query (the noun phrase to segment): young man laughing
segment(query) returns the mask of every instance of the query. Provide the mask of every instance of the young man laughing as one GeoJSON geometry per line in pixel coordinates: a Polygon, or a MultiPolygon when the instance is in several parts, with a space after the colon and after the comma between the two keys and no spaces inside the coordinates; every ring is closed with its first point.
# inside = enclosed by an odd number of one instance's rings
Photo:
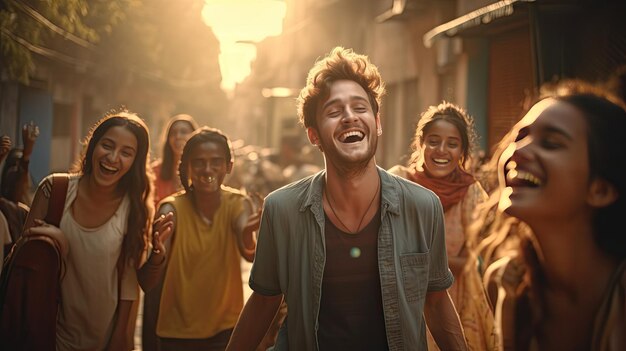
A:
{"type": "Polygon", "coordinates": [[[298,115],[306,129],[309,140],[323,152],[326,168],[317,174],[279,189],[267,197],[264,207],[255,261],[251,272],[250,283],[253,293],[243,310],[229,344],[228,350],[254,350],[264,335],[283,298],[287,302],[288,316],[279,334],[274,350],[426,350],[425,320],[440,348],[446,350],[466,350],[465,340],[456,311],[446,290],[453,282],[446,255],[442,206],[437,197],[430,191],[388,173],[376,165],[375,156],[378,138],[382,133],[379,111],[384,85],[377,68],[364,56],[337,46],[327,57],[316,63],[309,73],[306,86],[301,91],[298,103],[298,115]]]}

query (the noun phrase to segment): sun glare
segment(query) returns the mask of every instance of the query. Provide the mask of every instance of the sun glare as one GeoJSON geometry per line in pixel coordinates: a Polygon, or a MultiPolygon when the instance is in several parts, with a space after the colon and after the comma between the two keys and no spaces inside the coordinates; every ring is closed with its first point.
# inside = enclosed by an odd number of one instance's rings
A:
{"type": "Polygon", "coordinates": [[[247,77],[250,73],[250,64],[256,57],[256,48],[253,44],[260,41],[269,36],[275,36],[282,33],[282,24],[286,11],[286,5],[284,1],[274,0],[206,0],[202,13],[203,21],[211,27],[220,43],[220,53],[219,60],[222,77],[221,87],[228,93],[232,92],[237,84],[247,77]]]}

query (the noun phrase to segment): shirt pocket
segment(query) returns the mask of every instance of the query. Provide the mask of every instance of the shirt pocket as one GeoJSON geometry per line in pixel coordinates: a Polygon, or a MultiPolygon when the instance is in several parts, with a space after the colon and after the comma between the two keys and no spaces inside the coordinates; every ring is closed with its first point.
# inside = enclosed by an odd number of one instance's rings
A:
{"type": "Polygon", "coordinates": [[[408,302],[422,301],[425,297],[426,289],[428,285],[428,273],[430,253],[409,253],[400,256],[400,261],[402,272],[402,276],[404,287],[404,291],[408,302]]]}

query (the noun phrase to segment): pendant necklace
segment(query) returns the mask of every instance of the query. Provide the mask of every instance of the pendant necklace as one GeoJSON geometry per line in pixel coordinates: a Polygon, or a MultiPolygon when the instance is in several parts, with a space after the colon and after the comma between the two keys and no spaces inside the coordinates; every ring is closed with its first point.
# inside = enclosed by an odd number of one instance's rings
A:
{"type": "Polygon", "coordinates": [[[324,192],[326,196],[329,206],[333,214],[342,226],[346,229],[348,233],[353,234],[357,234],[361,228],[364,219],[372,206],[373,203],[377,196],[380,189],[380,179],[377,185],[377,189],[368,206],[366,210],[360,220],[358,226],[355,231],[350,230],[347,225],[343,222],[337,214],[334,208],[326,186],[324,188],[324,192]]]}

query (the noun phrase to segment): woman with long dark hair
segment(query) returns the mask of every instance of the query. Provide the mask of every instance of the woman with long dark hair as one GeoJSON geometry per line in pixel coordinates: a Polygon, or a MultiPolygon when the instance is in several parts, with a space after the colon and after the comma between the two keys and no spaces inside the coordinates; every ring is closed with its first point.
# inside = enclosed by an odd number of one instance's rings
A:
{"type": "MultiPolygon", "coordinates": [[[[86,147],[80,161],[70,174],[65,204],[59,229],[42,221],[46,216],[51,189],[51,177],[44,179],[38,188],[26,224],[26,235],[41,234],[50,236],[59,242],[64,256],[64,274],[61,281],[61,298],[57,326],[57,350],[131,350],[133,346],[131,329],[136,318],[136,309],[132,309],[139,296],[139,282],[144,289],[149,289],[156,281],[159,266],[164,260],[163,254],[154,254],[146,261],[148,244],[151,238],[151,226],[153,214],[152,185],[152,172],[148,166],[149,154],[149,140],[148,129],[143,121],[135,114],[124,111],[107,115],[94,125],[86,139],[86,147]]],[[[157,253],[163,246],[158,237],[153,242],[157,253]]],[[[169,232],[165,231],[162,235],[166,238],[169,232]]]]}
{"type": "Polygon", "coordinates": [[[172,117],[168,122],[164,129],[162,140],[162,153],[161,158],[153,162],[151,166],[156,177],[155,182],[155,194],[154,199],[156,205],[164,198],[182,189],[178,175],[178,167],[184,146],[189,136],[198,126],[192,116],[185,114],[179,114],[172,117]]]}
{"type": "Polygon", "coordinates": [[[497,283],[496,323],[500,328],[505,350],[626,350],[626,239],[623,228],[623,220],[626,210],[626,157],[623,134],[626,129],[626,112],[621,102],[600,89],[580,82],[568,81],[544,92],[543,96],[513,128],[505,141],[508,145],[498,159],[499,189],[492,195],[500,200],[494,217],[488,221],[493,235],[500,235],[502,226],[510,225],[511,220],[504,218],[506,214],[524,223],[519,232],[519,243],[513,253],[492,264],[497,268],[491,270],[491,278],[497,283]]]}

